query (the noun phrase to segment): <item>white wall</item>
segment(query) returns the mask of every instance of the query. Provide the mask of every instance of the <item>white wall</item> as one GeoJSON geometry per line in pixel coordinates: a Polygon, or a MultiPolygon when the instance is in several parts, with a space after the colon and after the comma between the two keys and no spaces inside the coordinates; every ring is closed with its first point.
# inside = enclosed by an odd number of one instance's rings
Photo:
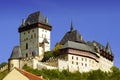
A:
{"type": "Polygon", "coordinates": [[[59,71],[66,70],[68,69],[68,61],[63,60],[59,59],[58,60],[58,67],[59,71]]]}
{"type": "Polygon", "coordinates": [[[18,59],[13,59],[9,60],[9,62],[10,66],[9,64],[10,71],[14,68],[16,68],[14,67],[20,68],[20,60],[18,59]]]}
{"type": "Polygon", "coordinates": [[[66,70],[67,69],[71,72],[78,71],[83,72],[87,72],[91,70],[95,70],[100,69],[103,71],[107,71],[106,72],[110,71],[110,69],[113,65],[113,62],[109,61],[109,60],[105,58],[104,59],[101,55],[98,62],[91,58],[80,56],[76,55],[68,54],[68,60],[67,61],[63,60],[60,60],[59,58],[58,63],[58,67],[60,71],[64,70],[65,69],[66,70]]]}
{"type": "Polygon", "coordinates": [[[106,71],[107,72],[111,70],[109,69],[113,66],[113,62],[108,60],[109,59],[103,58],[105,57],[100,56],[99,63],[100,61],[99,67],[102,71],[106,71]]]}

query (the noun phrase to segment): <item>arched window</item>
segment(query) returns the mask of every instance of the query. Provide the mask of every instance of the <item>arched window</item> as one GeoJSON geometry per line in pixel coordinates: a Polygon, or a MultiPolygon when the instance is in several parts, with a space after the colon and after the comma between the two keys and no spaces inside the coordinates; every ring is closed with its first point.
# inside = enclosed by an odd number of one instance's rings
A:
{"type": "Polygon", "coordinates": [[[28,49],[28,43],[26,43],[26,49],[28,49]]]}

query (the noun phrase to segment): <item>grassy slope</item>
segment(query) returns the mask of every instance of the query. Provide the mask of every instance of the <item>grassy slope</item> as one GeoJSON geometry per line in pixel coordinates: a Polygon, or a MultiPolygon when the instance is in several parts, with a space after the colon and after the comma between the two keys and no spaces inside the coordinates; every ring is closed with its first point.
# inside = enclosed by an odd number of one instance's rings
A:
{"type": "Polygon", "coordinates": [[[39,70],[36,69],[34,71],[32,68],[25,66],[24,65],[24,69],[27,71],[32,73],[36,75],[41,75],[47,80],[119,80],[120,78],[120,70],[118,68],[114,67],[112,69],[113,72],[108,72],[110,73],[103,72],[100,70],[93,71],[85,73],[75,72],[76,73],[71,73],[65,70],[65,71],[60,72],[57,70],[45,70],[47,69],[39,70]]]}
{"type": "Polygon", "coordinates": [[[8,74],[8,70],[4,70],[6,71],[0,72],[0,80],[1,80],[8,74]]]}

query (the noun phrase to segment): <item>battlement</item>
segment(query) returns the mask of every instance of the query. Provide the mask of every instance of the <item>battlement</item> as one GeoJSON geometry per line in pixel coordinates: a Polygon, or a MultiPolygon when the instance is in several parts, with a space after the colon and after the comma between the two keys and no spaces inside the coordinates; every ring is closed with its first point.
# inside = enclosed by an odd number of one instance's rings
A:
{"type": "Polygon", "coordinates": [[[1,69],[0,67],[0,72],[2,72],[8,69],[8,65],[3,66],[1,69]]]}

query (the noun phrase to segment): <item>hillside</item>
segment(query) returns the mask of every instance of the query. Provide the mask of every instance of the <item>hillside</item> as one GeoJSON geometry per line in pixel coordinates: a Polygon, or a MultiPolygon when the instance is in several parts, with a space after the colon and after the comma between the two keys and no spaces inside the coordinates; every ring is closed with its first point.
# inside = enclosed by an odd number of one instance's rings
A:
{"type": "Polygon", "coordinates": [[[8,74],[8,70],[4,70],[6,71],[0,72],[0,80],[1,80],[8,74]]]}
{"type": "Polygon", "coordinates": [[[105,72],[100,71],[102,70],[90,71],[92,72],[82,73],[78,72],[72,73],[65,70],[61,72],[60,72],[57,70],[44,70],[46,69],[40,70],[36,70],[38,69],[33,70],[32,68],[25,66],[24,65],[24,69],[27,71],[32,73],[36,75],[41,75],[47,80],[119,80],[120,78],[120,70],[118,68],[114,67],[111,68],[112,72],[107,73],[105,72]]]}

